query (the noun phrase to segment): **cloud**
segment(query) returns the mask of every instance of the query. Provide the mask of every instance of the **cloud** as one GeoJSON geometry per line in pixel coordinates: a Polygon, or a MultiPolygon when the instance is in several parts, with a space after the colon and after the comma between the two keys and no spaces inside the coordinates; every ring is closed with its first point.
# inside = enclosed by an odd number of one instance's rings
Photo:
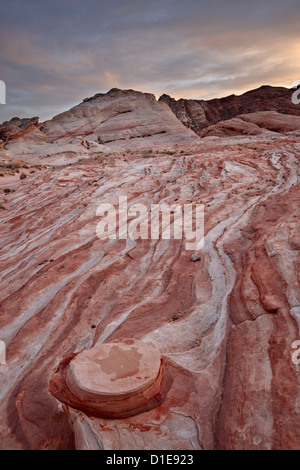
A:
{"type": "Polygon", "coordinates": [[[164,92],[176,97],[199,98],[207,99],[233,93],[239,93],[263,84],[291,86],[294,81],[300,78],[300,54],[299,28],[300,4],[298,0],[254,0],[250,2],[211,0],[154,0],[150,2],[138,0],[88,0],[84,2],[77,0],[42,2],[38,0],[2,0],[0,9],[1,23],[0,39],[1,43],[0,78],[7,83],[7,105],[0,105],[0,121],[17,115],[24,116],[38,115],[44,120],[98,92],[104,92],[113,87],[137,89],[154,93],[157,97],[164,92]]]}

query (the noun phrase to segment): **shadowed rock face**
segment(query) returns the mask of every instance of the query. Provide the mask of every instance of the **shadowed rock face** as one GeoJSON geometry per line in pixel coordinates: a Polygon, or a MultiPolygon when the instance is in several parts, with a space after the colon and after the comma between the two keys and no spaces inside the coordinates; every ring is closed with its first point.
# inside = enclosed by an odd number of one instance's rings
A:
{"type": "Polygon", "coordinates": [[[300,449],[299,367],[292,362],[292,343],[300,338],[299,257],[299,210],[300,206],[299,173],[300,141],[296,134],[261,134],[256,136],[220,139],[212,137],[174,148],[172,154],[163,147],[150,158],[138,152],[131,154],[115,153],[113,157],[100,160],[90,156],[84,161],[66,165],[57,157],[57,167],[41,170],[13,183],[15,192],[6,194],[5,210],[1,210],[0,291],[0,337],[6,344],[6,366],[0,366],[0,447],[10,449],[63,449],[74,448],[134,449],[300,449]],[[172,381],[164,402],[148,411],[117,419],[102,418],[59,403],[49,392],[49,383],[59,367],[64,370],[75,355],[83,350],[125,338],[151,342],[163,358],[165,369],[172,381]],[[96,235],[98,205],[106,201],[117,206],[119,195],[127,195],[129,204],[136,202],[149,206],[160,201],[168,204],[203,203],[205,207],[205,243],[197,263],[191,260],[191,252],[185,249],[185,240],[100,240],[96,235]]]}
{"type": "Polygon", "coordinates": [[[23,137],[27,134],[33,135],[39,130],[38,123],[39,117],[27,118],[21,119],[16,117],[8,121],[3,122],[0,126],[0,138],[3,142],[7,142],[11,139],[15,138],[19,139],[23,137]]]}
{"type": "Polygon", "coordinates": [[[275,111],[279,113],[300,116],[300,105],[295,105],[292,101],[292,95],[295,90],[280,87],[263,86],[257,89],[249,91],[239,96],[233,95],[218,99],[206,100],[200,100],[184,99],[176,100],[167,95],[162,95],[158,100],[167,104],[182,123],[199,135],[204,128],[216,124],[221,121],[227,121],[242,114],[255,113],[259,111],[275,111]]]}

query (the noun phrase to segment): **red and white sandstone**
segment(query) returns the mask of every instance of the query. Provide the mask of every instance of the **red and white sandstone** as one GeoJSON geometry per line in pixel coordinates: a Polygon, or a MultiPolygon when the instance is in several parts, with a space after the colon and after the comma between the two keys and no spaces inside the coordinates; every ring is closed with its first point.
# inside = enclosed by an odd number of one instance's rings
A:
{"type": "Polygon", "coordinates": [[[110,152],[125,149],[142,149],[185,142],[190,143],[197,140],[197,135],[191,130],[186,128],[176,117],[167,104],[158,102],[152,94],[129,90],[112,89],[107,94],[98,94],[93,97],[85,99],[83,102],[67,111],[56,116],[52,119],[38,124],[38,118],[26,119],[14,119],[4,123],[0,127],[0,138],[5,143],[6,154],[15,158],[21,158],[35,161],[41,155],[56,156],[65,152],[73,155],[73,162],[77,154],[85,154],[87,150],[110,152]]]}
{"type": "Polygon", "coordinates": [[[201,133],[201,137],[213,136],[217,136],[221,137],[239,135],[257,135],[262,133],[271,132],[281,133],[299,131],[300,127],[300,116],[295,116],[286,114],[282,114],[275,111],[264,111],[260,112],[244,114],[228,120],[219,122],[215,125],[210,126],[204,129],[201,133]]]}
{"type": "MultiPolygon", "coordinates": [[[[182,143],[171,139],[144,152],[135,147],[136,137],[125,142],[128,150],[101,154],[81,145],[82,153],[65,154],[24,153],[24,161],[47,165],[21,180],[16,173],[6,187],[15,191],[3,193],[0,233],[1,240],[0,261],[1,278],[0,337],[7,344],[6,365],[0,365],[0,449],[235,449],[300,449],[300,369],[292,360],[292,343],[300,337],[300,217],[299,159],[300,139],[296,132],[278,133],[273,130],[253,135],[199,138],[185,134],[182,143]],[[159,353],[167,382],[160,382],[158,365],[152,369],[155,393],[163,391],[161,399],[151,404],[152,390],[146,401],[147,390],[141,392],[142,406],[137,393],[130,396],[131,414],[107,417],[95,411],[95,404],[84,407],[85,394],[81,367],[67,375],[72,362],[91,354],[101,346],[129,340],[153,345],[159,353]],[[205,208],[205,242],[198,261],[193,262],[184,240],[100,240],[96,234],[98,205],[106,201],[118,207],[119,195],[126,195],[129,203],[155,204],[160,201],[168,204],[203,203],[205,208]]],[[[51,131],[57,140],[71,138],[59,135],[65,127],[55,123],[51,131]]],[[[13,156],[14,140],[1,155],[7,160],[13,156]]],[[[67,130],[77,133],[75,120],[67,130]]]]}
{"type": "Polygon", "coordinates": [[[171,376],[166,373],[165,366],[161,358],[159,351],[150,344],[130,339],[109,343],[103,343],[88,350],[85,350],[62,362],[57,371],[51,380],[49,390],[54,397],[69,407],[83,411],[88,414],[102,418],[126,418],[149,410],[160,405],[165,398],[172,381],[171,376]]]}

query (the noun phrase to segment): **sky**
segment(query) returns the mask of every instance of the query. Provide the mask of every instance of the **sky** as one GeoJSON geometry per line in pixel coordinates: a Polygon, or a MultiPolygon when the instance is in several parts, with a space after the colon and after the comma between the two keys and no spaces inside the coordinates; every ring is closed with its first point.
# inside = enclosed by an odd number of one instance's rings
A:
{"type": "Polygon", "coordinates": [[[290,88],[300,77],[300,0],[290,0],[97,0],[0,0],[0,79],[6,83],[6,104],[0,104],[0,123],[15,116],[24,117],[39,116],[42,121],[70,108],[88,97],[115,87],[153,93],[157,98],[164,93],[176,98],[208,99],[241,93],[263,85],[284,86],[290,88]]]}

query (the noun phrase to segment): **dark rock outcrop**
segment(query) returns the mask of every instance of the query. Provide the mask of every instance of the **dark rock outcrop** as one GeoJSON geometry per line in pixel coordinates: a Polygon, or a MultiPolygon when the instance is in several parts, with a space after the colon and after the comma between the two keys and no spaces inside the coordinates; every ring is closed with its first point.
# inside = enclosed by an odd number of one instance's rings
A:
{"type": "Polygon", "coordinates": [[[238,96],[234,94],[220,99],[203,100],[183,99],[176,100],[165,94],[160,97],[159,101],[167,104],[182,123],[199,135],[204,128],[222,121],[228,120],[242,114],[246,114],[261,111],[277,111],[278,113],[295,115],[300,116],[300,106],[292,103],[292,95],[295,89],[289,89],[282,87],[263,86],[238,96]]]}

